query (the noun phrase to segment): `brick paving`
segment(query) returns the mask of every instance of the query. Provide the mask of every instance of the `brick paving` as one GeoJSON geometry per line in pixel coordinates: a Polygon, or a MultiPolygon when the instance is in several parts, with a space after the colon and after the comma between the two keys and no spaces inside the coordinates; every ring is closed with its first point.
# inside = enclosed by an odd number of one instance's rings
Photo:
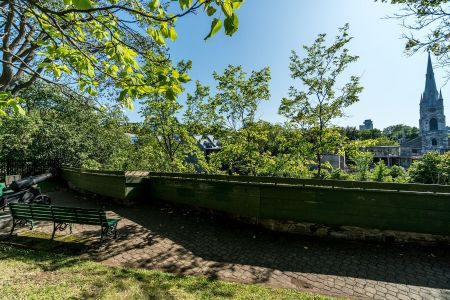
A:
{"type": "MultiPolygon", "coordinates": [[[[73,205],[83,207],[103,206],[113,214],[119,215],[122,219],[119,224],[117,241],[107,241],[103,247],[90,250],[88,256],[108,265],[158,269],[179,274],[199,275],[236,282],[265,284],[273,287],[292,288],[314,293],[360,299],[450,299],[450,248],[408,245],[354,242],[339,240],[326,240],[295,235],[275,233],[237,222],[221,216],[202,213],[184,208],[174,207],[168,204],[155,203],[126,208],[107,203],[102,203],[63,191],[51,194],[55,204],[73,205]]],[[[95,226],[74,225],[74,235],[99,237],[99,228],[95,226]]],[[[41,224],[34,230],[47,232],[50,228],[48,224],[41,224]]]]}

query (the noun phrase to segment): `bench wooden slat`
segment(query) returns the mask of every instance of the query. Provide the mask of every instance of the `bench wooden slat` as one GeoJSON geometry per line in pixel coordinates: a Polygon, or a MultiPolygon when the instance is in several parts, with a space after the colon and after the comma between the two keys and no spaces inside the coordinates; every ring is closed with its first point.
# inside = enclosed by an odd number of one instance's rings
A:
{"type": "Polygon", "coordinates": [[[69,223],[74,223],[94,225],[103,225],[108,222],[105,211],[101,209],[67,207],[61,206],[51,206],[31,204],[11,203],[10,207],[13,217],[28,219],[35,219],[53,221],[57,221],[69,223]]]}
{"type": "Polygon", "coordinates": [[[103,236],[108,234],[112,229],[114,234],[114,239],[116,235],[118,219],[107,219],[106,212],[102,209],[83,208],[73,207],[55,206],[45,205],[20,203],[10,203],[9,205],[12,217],[13,217],[13,224],[10,235],[14,232],[14,227],[17,223],[17,220],[24,220],[31,221],[35,220],[48,221],[53,221],[54,227],[52,236],[52,240],[56,230],[62,224],[69,224],[70,230],[72,230],[71,224],[75,223],[78,224],[97,225],[101,226],[101,240],[103,240],[103,236]]]}

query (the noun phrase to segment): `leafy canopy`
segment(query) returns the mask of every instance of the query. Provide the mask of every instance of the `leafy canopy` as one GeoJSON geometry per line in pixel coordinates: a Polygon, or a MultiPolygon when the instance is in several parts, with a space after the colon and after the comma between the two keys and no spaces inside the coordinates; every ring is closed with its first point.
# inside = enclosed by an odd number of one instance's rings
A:
{"type": "Polygon", "coordinates": [[[336,153],[344,140],[338,129],[332,127],[332,120],[344,116],[344,109],[359,100],[358,96],[363,90],[359,83],[359,77],[353,75],[343,86],[339,86],[338,82],[349,65],[357,60],[358,56],[352,56],[346,46],[352,39],[348,33],[349,26],[347,24],[339,30],[339,34],[329,46],[326,42],[326,34],[319,34],[312,46],[302,46],[307,55],[302,59],[296,52],[292,51],[290,67],[292,79],[299,79],[302,85],[302,89],[291,86],[289,90],[289,98],[283,98],[279,110],[280,114],[286,117],[290,123],[302,127],[312,147],[312,152],[316,156],[319,178],[321,174],[321,155],[328,153],[336,153]]]}
{"type": "Polygon", "coordinates": [[[431,51],[437,56],[439,65],[447,69],[447,78],[450,78],[450,71],[448,68],[450,64],[450,4],[448,0],[383,0],[380,2],[390,2],[394,4],[399,4],[400,11],[391,18],[399,19],[404,28],[408,30],[408,34],[403,34],[406,41],[405,51],[411,55],[421,50],[431,51]]]}
{"type": "Polygon", "coordinates": [[[4,116],[6,107],[11,107],[22,113],[17,98],[19,91],[30,86],[39,78],[63,90],[71,89],[80,98],[86,96],[97,96],[99,85],[106,85],[112,89],[117,89],[120,103],[131,108],[132,100],[150,93],[161,93],[176,94],[180,92],[179,84],[190,80],[188,75],[173,73],[173,69],[164,66],[158,70],[158,78],[149,84],[142,70],[142,63],[163,64],[168,58],[161,55],[161,48],[165,48],[167,40],[176,40],[177,36],[175,25],[178,18],[203,10],[213,19],[210,31],[206,38],[214,36],[220,28],[223,18],[225,34],[232,35],[239,26],[236,12],[244,0],[176,0],[178,7],[173,3],[162,3],[158,0],[37,0],[32,0],[0,1],[0,34],[2,38],[0,45],[1,60],[0,89],[0,114],[4,116]]]}

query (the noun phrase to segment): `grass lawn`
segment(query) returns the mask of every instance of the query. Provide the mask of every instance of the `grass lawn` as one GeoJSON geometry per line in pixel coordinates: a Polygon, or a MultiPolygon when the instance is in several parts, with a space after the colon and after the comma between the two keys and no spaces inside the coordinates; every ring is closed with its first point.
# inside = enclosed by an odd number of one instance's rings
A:
{"type": "Polygon", "coordinates": [[[6,244],[0,244],[0,299],[84,299],[88,298],[103,299],[260,299],[331,299],[320,296],[282,289],[273,289],[258,285],[247,285],[211,280],[204,277],[190,276],[180,276],[158,271],[116,267],[109,267],[99,263],[81,258],[72,254],[61,254],[57,251],[52,252],[39,250],[26,249],[6,244]]]}

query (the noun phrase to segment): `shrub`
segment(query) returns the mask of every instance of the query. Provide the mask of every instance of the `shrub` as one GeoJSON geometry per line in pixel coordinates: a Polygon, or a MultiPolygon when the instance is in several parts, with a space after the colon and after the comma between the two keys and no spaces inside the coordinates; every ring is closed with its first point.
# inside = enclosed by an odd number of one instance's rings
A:
{"type": "Polygon", "coordinates": [[[392,181],[392,177],[390,175],[390,169],[386,166],[384,161],[382,160],[380,160],[375,166],[374,170],[372,174],[372,180],[380,182],[390,182],[392,181]]]}
{"type": "Polygon", "coordinates": [[[102,164],[93,159],[87,159],[83,161],[81,166],[83,169],[92,170],[98,170],[102,169],[102,164]]]}
{"type": "Polygon", "coordinates": [[[414,161],[408,170],[408,174],[412,182],[415,182],[427,184],[449,184],[450,157],[449,153],[442,155],[436,152],[429,152],[424,155],[420,161],[414,161]]]}
{"type": "Polygon", "coordinates": [[[350,178],[350,174],[349,174],[341,169],[337,168],[332,170],[329,176],[330,179],[339,180],[348,180],[350,178]]]}
{"type": "Polygon", "coordinates": [[[368,179],[370,172],[369,173],[370,167],[371,162],[372,164],[373,158],[373,154],[372,154],[368,152],[356,152],[350,157],[351,159],[355,164],[354,169],[355,167],[356,175],[356,180],[365,181],[368,179]]]}
{"type": "Polygon", "coordinates": [[[391,176],[393,181],[396,182],[401,183],[405,183],[409,181],[408,173],[407,172],[404,167],[399,166],[395,165],[390,168],[390,176],[391,176]]]}

